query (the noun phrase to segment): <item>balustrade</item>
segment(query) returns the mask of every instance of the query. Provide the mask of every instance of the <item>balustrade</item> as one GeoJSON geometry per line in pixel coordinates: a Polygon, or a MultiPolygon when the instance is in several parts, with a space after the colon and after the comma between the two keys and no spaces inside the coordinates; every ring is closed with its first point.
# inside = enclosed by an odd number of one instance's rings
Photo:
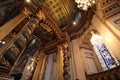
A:
{"type": "Polygon", "coordinates": [[[120,80],[120,66],[117,66],[117,67],[109,70],[98,73],[93,74],[89,75],[86,75],[87,80],[120,80]]]}

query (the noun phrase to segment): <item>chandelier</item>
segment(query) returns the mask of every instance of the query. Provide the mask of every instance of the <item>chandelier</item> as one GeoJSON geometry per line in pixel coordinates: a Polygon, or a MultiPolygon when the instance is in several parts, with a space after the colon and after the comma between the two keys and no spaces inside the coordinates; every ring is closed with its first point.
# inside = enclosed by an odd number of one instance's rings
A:
{"type": "Polygon", "coordinates": [[[94,3],[95,5],[95,0],[75,0],[76,4],[77,2],[77,7],[80,9],[84,10],[88,10],[88,8],[92,6],[94,3]]]}

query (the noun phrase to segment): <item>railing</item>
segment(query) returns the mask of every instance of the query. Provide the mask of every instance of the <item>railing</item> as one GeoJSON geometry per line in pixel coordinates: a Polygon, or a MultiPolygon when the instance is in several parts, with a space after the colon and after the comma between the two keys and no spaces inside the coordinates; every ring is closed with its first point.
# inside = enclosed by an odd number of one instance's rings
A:
{"type": "Polygon", "coordinates": [[[86,75],[87,80],[120,80],[120,66],[117,66],[117,67],[109,70],[98,73],[90,75],[86,75]]]}

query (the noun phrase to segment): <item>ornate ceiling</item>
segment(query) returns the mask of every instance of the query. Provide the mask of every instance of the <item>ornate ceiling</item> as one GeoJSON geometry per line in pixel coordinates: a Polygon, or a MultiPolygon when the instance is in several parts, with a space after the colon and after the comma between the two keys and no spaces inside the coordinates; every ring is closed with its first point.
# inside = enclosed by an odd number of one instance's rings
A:
{"type": "MultiPolygon", "coordinates": [[[[86,21],[91,19],[91,14],[92,14],[91,10],[86,11],[82,11],[78,9],[74,0],[32,0],[32,2],[43,10],[45,15],[47,15],[46,19],[47,17],[48,19],[47,18],[45,22],[49,22],[47,23],[40,23],[40,26],[36,32],[36,36],[38,31],[40,35],[41,34],[42,34],[45,36],[39,35],[40,39],[41,37],[45,42],[46,40],[46,42],[51,40],[56,37],[55,33],[54,32],[56,31],[54,31],[50,28],[51,26],[49,23],[52,23],[49,21],[52,21],[53,24],[58,26],[62,32],[67,31],[67,32],[69,35],[73,34],[77,32],[80,32],[81,29],[83,33],[84,29],[83,25],[84,25],[86,21]],[[73,21],[74,21],[78,24],[74,25],[73,25],[73,21]],[[53,23],[54,21],[56,24],[53,23]],[[47,11],[44,10],[46,9],[47,11]]],[[[29,6],[30,10],[34,12],[35,8],[34,6],[30,6],[30,4],[25,2],[25,0],[10,0],[4,1],[2,0],[0,3],[0,26],[1,26],[14,17],[18,14],[20,13],[24,6],[29,6]]],[[[80,34],[82,33],[78,33],[80,34]]]]}
{"type": "MultiPolygon", "coordinates": [[[[84,26],[87,20],[89,24],[93,14],[91,10],[86,11],[82,11],[78,9],[74,1],[75,0],[32,0],[33,3],[28,3],[24,1],[26,0],[8,0],[6,1],[1,1],[0,4],[0,26],[4,25],[7,21],[11,20],[12,18],[18,15],[23,11],[25,11],[31,14],[28,14],[25,20],[28,21],[32,19],[38,19],[38,26],[33,35],[38,38],[40,42],[44,48],[45,52],[48,53],[55,52],[57,49],[57,45],[67,42],[71,39],[69,38],[73,39],[81,35],[83,32],[87,27],[84,27],[84,26]],[[76,25],[73,25],[73,22],[76,22],[76,25]]],[[[12,33],[16,33],[20,31],[21,27],[25,26],[21,23],[21,25],[16,27],[13,31],[12,33]]],[[[30,23],[31,25],[33,24],[31,23],[30,23]]],[[[24,20],[23,22],[25,22],[24,20]]]]}
{"type": "Polygon", "coordinates": [[[49,11],[47,13],[52,19],[53,20],[55,21],[61,30],[62,32],[67,31],[69,35],[73,34],[74,33],[81,31],[79,30],[84,30],[82,29],[83,27],[83,26],[87,20],[90,20],[90,15],[92,19],[93,12],[90,10],[86,11],[82,11],[79,9],[78,9],[76,4],[74,0],[33,0],[34,3],[38,5],[43,6],[49,9],[49,11]],[[77,24],[75,25],[73,25],[74,20],[77,24]]]}
{"type": "Polygon", "coordinates": [[[52,17],[53,20],[57,23],[59,27],[63,30],[66,28],[64,27],[68,27],[74,19],[76,12],[76,5],[74,1],[75,0],[46,0],[42,1],[38,0],[32,0],[36,3],[40,3],[44,6],[45,6],[50,9],[50,12],[48,13],[50,17],[52,17]]]}
{"type": "MultiPolygon", "coordinates": [[[[51,17],[54,22],[57,23],[57,24],[61,30],[62,31],[66,31],[70,34],[75,33],[73,32],[77,32],[81,29],[85,22],[87,18],[88,12],[85,12],[78,9],[74,0],[32,0],[32,2],[36,5],[40,7],[44,7],[49,9],[49,12],[47,12],[48,16],[51,17]],[[78,24],[74,26],[73,23],[75,20],[78,24]]],[[[1,0],[0,7],[1,5],[0,10],[0,26],[4,24],[5,22],[9,20],[13,17],[18,14],[25,5],[26,4],[24,0],[9,0],[5,1],[1,0]]],[[[35,10],[33,9],[35,8],[31,9],[31,10],[35,10]]]]}

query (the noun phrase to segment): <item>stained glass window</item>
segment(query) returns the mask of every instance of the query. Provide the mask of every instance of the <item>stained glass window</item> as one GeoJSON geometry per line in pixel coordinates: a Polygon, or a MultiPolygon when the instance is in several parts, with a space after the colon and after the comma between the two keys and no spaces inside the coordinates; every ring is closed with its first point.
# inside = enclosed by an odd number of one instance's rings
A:
{"type": "Polygon", "coordinates": [[[92,35],[91,42],[93,46],[96,53],[96,55],[97,55],[102,67],[103,67],[103,70],[107,70],[115,67],[120,64],[118,62],[117,60],[110,50],[109,50],[105,44],[104,40],[101,36],[96,34],[92,32],[92,35]]]}

